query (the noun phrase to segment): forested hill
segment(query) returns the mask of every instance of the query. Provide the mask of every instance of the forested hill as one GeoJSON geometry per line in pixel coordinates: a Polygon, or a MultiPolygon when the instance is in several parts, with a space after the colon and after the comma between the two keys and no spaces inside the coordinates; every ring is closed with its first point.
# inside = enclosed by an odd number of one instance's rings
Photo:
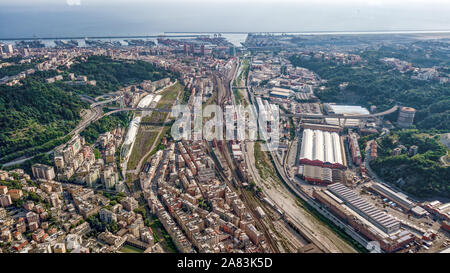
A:
{"type": "Polygon", "coordinates": [[[0,85],[0,125],[2,129],[0,133],[0,164],[24,155],[31,155],[50,150],[63,141],[62,137],[72,130],[79,123],[81,109],[90,107],[87,103],[80,100],[78,94],[86,94],[94,97],[102,94],[116,91],[122,87],[132,84],[139,83],[145,80],[156,80],[173,76],[168,72],[149,63],[141,61],[132,61],[116,60],[103,56],[91,56],[85,61],[78,59],[69,70],[60,67],[64,79],[50,84],[45,82],[46,78],[56,75],[56,71],[52,70],[41,72],[39,71],[23,80],[21,85],[10,86],[0,85]],[[71,85],[66,83],[69,73],[73,73],[77,76],[85,76],[90,80],[95,80],[98,85],[71,85]]]}
{"type": "Polygon", "coordinates": [[[86,62],[82,62],[80,61],[72,66],[68,71],[69,73],[73,73],[77,76],[80,75],[87,76],[88,80],[96,80],[98,89],[111,92],[123,86],[140,83],[145,80],[150,80],[154,81],[173,76],[168,72],[156,67],[150,63],[142,61],[134,61],[114,60],[108,57],[93,55],[95,56],[90,56],[86,62]]]}
{"type": "Polygon", "coordinates": [[[323,79],[327,80],[325,91],[317,92],[317,97],[326,102],[333,102],[359,104],[368,107],[372,105],[377,106],[380,111],[387,109],[398,103],[418,109],[414,124],[420,129],[434,129],[445,131],[450,129],[450,83],[440,83],[436,81],[423,81],[411,79],[411,73],[402,73],[380,62],[379,58],[385,57],[383,51],[372,50],[360,53],[361,57],[368,63],[354,64],[338,64],[332,61],[312,58],[305,58],[295,55],[289,59],[294,66],[304,67],[316,73],[323,79]],[[340,83],[349,82],[348,86],[342,91],[339,87],[340,83]]]}
{"type": "Polygon", "coordinates": [[[434,137],[421,133],[417,130],[401,130],[393,132],[389,135],[377,139],[379,146],[377,159],[371,162],[371,166],[376,173],[385,180],[414,195],[420,197],[440,196],[450,198],[450,184],[449,180],[450,174],[450,166],[444,166],[439,159],[446,154],[447,148],[439,143],[439,134],[434,137]],[[418,145],[418,153],[415,155],[409,155],[405,152],[399,155],[392,155],[392,150],[400,145],[404,145],[408,149],[413,145],[418,145]]]}
{"type": "Polygon", "coordinates": [[[17,85],[13,86],[0,85],[0,125],[2,129],[0,133],[0,157],[18,151],[43,144],[58,137],[63,136],[73,128],[80,119],[79,113],[82,108],[89,107],[77,97],[61,88],[53,85],[46,84],[30,79],[25,79],[22,86],[17,85]]]}

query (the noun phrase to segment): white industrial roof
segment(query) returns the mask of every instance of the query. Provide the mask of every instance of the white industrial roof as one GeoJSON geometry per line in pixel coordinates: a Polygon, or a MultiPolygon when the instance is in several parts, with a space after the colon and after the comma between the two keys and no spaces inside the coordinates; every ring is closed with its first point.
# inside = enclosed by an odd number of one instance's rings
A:
{"type": "Polygon", "coordinates": [[[157,102],[155,103],[159,102],[162,97],[162,95],[156,95],[154,99],[153,98],[153,102],[157,102]]]}
{"type": "Polygon", "coordinates": [[[289,89],[276,87],[273,87],[271,91],[274,92],[281,93],[285,95],[288,95],[293,93],[293,91],[289,89]]]}
{"type": "Polygon", "coordinates": [[[138,108],[144,108],[149,106],[153,100],[154,96],[150,94],[148,95],[147,95],[142,99],[140,100],[138,104],[138,108]]]}
{"type": "Polygon", "coordinates": [[[277,91],[272,91],[271,90],[270,95],[277,95],[282,96],[289,97],[292,93],[281,92],[277,91]]]}
{"type": "Polygon", "coordinates": [[[312,161],[317,160],[323,162],[327,162],[333,164],[343,164],[343,160],[341,147],[340,140],[338,133],[319,130],[305,129],[303,132],[302,144],[301,147],[300,159],[307,159],[312,161]]]}
{"type": "Polygon", "coordinates": [[[360,106],[345,105],[341,105],[327,104],[327,105],[334,113],[339,114],[356,115],[360,115],[370,114],[368,110],[367,109],[360,106]]]}
{"type": "Polygon", "coordinates": [[[133,143],[137,134],[137,133],[141,119],[141,117],[137,117],[133,119],[129,126],[129,128],[124,141],[124,145],[130,144],[133,143]]]}
{"type": "Polygon", "coordinates": [[[360,120],[356,119],[345,119],[345,121],[342,117],[340,120],[337,118],[325,118],[326,123],[332,125],[337,125],[345,127],[354,127],[359,126],[360,122],[360,120]]]}
{"type": "Polygon", "coordinates": [[[343,199],[343,201],[357,209],[361,215],[364,215],[370,219],[367,220],[375,222],[381,226],[388,231],[392,228],[397,230],[400,225],[399,221],[397,219],[386,213],[381,211],[373,205],[368,202],[357,195],[354,191],[343,185],[339,183],[335,183],[327,187],[331,192],[335,194],[339,197],[343,199]]]}

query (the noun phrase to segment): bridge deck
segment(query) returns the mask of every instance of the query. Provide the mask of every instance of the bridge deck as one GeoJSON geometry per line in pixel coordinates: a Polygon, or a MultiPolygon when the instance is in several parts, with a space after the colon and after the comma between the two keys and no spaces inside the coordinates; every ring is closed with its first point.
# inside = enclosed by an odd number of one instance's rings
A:
{"type": "MultiPolygon", "coordinates": [[[[292,117],[305,118],[331,118],[354,119],[363,119],[387,115],[397,111],[398,107],[397,105],[389,109],[379,113],[363,115],[354,115],[332,114],[324,115],[320,114],[300,113],[296,114],[284,113],[280,113],[280,116],[292,117]]],[[[109,115],[113,113],[124,111],[145,111],[164,112],[169,113],[173,111],[171,109],[163,108],[134,108],[128,107],[124,108],[114,107],[109,107],[107,108],[114,110],[105,114],[105,115],[109,115]]]]}

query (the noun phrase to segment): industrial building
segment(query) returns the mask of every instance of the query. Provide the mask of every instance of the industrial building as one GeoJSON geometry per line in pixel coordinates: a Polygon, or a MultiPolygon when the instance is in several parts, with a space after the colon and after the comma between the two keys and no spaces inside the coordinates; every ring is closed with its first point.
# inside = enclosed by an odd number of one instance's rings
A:
{"type": "Polygon", "coordinates": [[[273,87],[270,93],[270,96],[273,97],[284,99],[286,99],[290,97],[294,93],[292,90],[283,88],[275,87],[273,87]]]}
{"type": "Polygon", "coordinates": [[[400,222],[393,217],[381,211],[373,205],[369,203],[365,200],[358,196],[356,193],[345,186],[339,183],[335,183],[327,187],[329,191],[330,191],[343,201],[345,204],[360,215],[385,233],[390,234],[399,230],[400,228],[400,222]]]}
{"type": "Polygon", "coordinates": [[[386,198],[394,202],[407,211],[411,210],[415,205],[414,203],[407,199],[407,196],[401,193],[397,192],[396,192],[385,186],[379,183],[373,183],[370,185],[370,189],[376,193],[381,195],[386,198]]]}
{"type": "Polygon", "coordinates": [[[149,107],[152,102],[154,98],[154,95],[148,94],[150,95],[147,95],[139,101],[139,102],[137,106],[138,108],[142,108],[149,107]]]}
{"type": "MultiPolygon", "coordinates": [[[[344,116],[359,115],[368,115],[371,113],[367,109],[360,106],[346,105],[337,105],[328,103],[324,105],[324,109],[327,114],[340,114],[344,116]]],[[[327,124],[340,126],[345,127],[359,127],[360,123],[360,119],[354,119],[348,118],[350,119],[340,118],[342,119],[334,118],[326,118],[325,120],[327,124]]]]}
{"type": "Polygon", "coordinates": [[[122,155],[124,155],[124,158],[128,159],[130,155],[137,135],[141,120],[141,117],[135,117],[131,122],[123,143],[122,148],[122,155]]]}
{"type": "Polygon", "coordinates": [[[441,219],[443,220],[450,221],[450,203],[443,204],[439,201],[433,201],[423,205],[424,209],[441,219]]]}
{"type": "Polygon", "coordinates": [[[266,100],[262,100],[259,96],[256,99],[258,111],[258,120],[260,137],[264,140],[266,140],[266,145],[272,148],[278,148],[279,144],[279,136],[278,125],[277,127],[278,122],[277,118],[279,114],[279,110],[277,105],[271,104],[266,100]]]}
{"type": "Polygon", "coordinates": [[[412,126],[414,121],[414,117],[415,115],[416,109],[409,107],[401,107],[399,111],[399,113],[397,121],[398,126],[402,128],[408,128],[412,126]]]}
{"type": "Polygon", "coordinates": [[[348,105],[338,105],[329,103],[325,103],[327,104],[324,104],[324,110],[329,114],[333,114],[354,115],[366,115],[370,114],[368,110],[365,108],[360,106],[348,105]]]}
{"type": "Polygon", "coordinates": [[[343,129],[343,128],[339,126],[329,125],[320,124],[308,123],[302,123],[301,126],[305,129],[319,130],[331,132],[336,132],[338,133],[342,131],[343,129]]]}
{"type": "Polygon", "coordinates": [[[329,168],[310,165],[300,165],[297,170],[296,175],[300,177],[304,180],[312,184],[321,185],[325,185],[333,183],[345,183],[346,178],[344,170],[339,169],[335,169],[329,168]]]}
{"type": "Polygon", "coordinates": [[[318,184],[328,183],[332,183],[332,169],[328,168],[323,168],[318,166],[306,165],[302,165],[298,167],[298,172],[297,174],[303,178],[305,180],[311,183],[318,184]]]}
{"type": "MultiPolygon", "coordinates": [[[[416,237],[410,232],[401,228],[389,234],[387,234],[369,221],[358,212],[337,196],[328,190],[313,190],[313,196],[314,198],[342,220],[346,222],[356,231],[373,241],[379,242],[382,250],[389,253],[400,249],[416,239],[416,237]]],[[[335,185],[340,185],[337,182],[335,185]]]]}
{"type": "Polygon", "coordinates": [[[429,212],[428,212],[424,209],[421,207],[417,205],[411,209],[411,212],[417,217],[424,217],[429,216],[429,212]]]}
{"type": "Polygon", "coordinates": [[[343,150],[343,145],[340,137],[338,133],[319,130],[304,129],[303,134],[299,162],[301,164],[332,168],[345,169],[346,167],[345,156],[343,150]]]}

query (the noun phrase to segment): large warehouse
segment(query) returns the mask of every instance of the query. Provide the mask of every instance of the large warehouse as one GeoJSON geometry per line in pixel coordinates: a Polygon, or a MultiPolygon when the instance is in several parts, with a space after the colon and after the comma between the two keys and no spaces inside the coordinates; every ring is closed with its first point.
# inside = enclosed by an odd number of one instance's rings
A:
{"type": "Polygon", "coordinates": [[[330,185],[326,188],[339,198],[349,207],[360,215],[385,233],[390,234],[399,230],[401,225],[401,224],[397,219],[386,213],[382,211],[373,205],[357,195],[354,191],[343,185],[339,183],[334,184],[330,185]]]}
{"type": "Polygon", "coordinates": [[[299,163],[301,164],[344,169],[346,168],[345,158],[343,150],[343,145],[338,134],[339,133],[320,130],[304,129],[303,134],[299,163]]]}
{"type": "Polygon", "coordinates": [[[294,93],[292,90],[283,88],[273,87],[270,93],[270,96],[273,97],[284,99],[288,99],[290,96],[294,94],[294,93]]]}
{"type": "MultiPolygon", "coordinates": [[[[329,104],[324,104],[324,109],[326,113],[331,114],[341,114],[345,116],[358,115],[367,115],[371,113],[367,109],[360,106],[346,105],[337,105],[327,103],[329,104]]],[[[334,125],[338,125],[344,127],[358,127],[361,123],[359,119],[345,119],[331,118],[326,118],[325,120],[327,124],[334,125]]]]}

